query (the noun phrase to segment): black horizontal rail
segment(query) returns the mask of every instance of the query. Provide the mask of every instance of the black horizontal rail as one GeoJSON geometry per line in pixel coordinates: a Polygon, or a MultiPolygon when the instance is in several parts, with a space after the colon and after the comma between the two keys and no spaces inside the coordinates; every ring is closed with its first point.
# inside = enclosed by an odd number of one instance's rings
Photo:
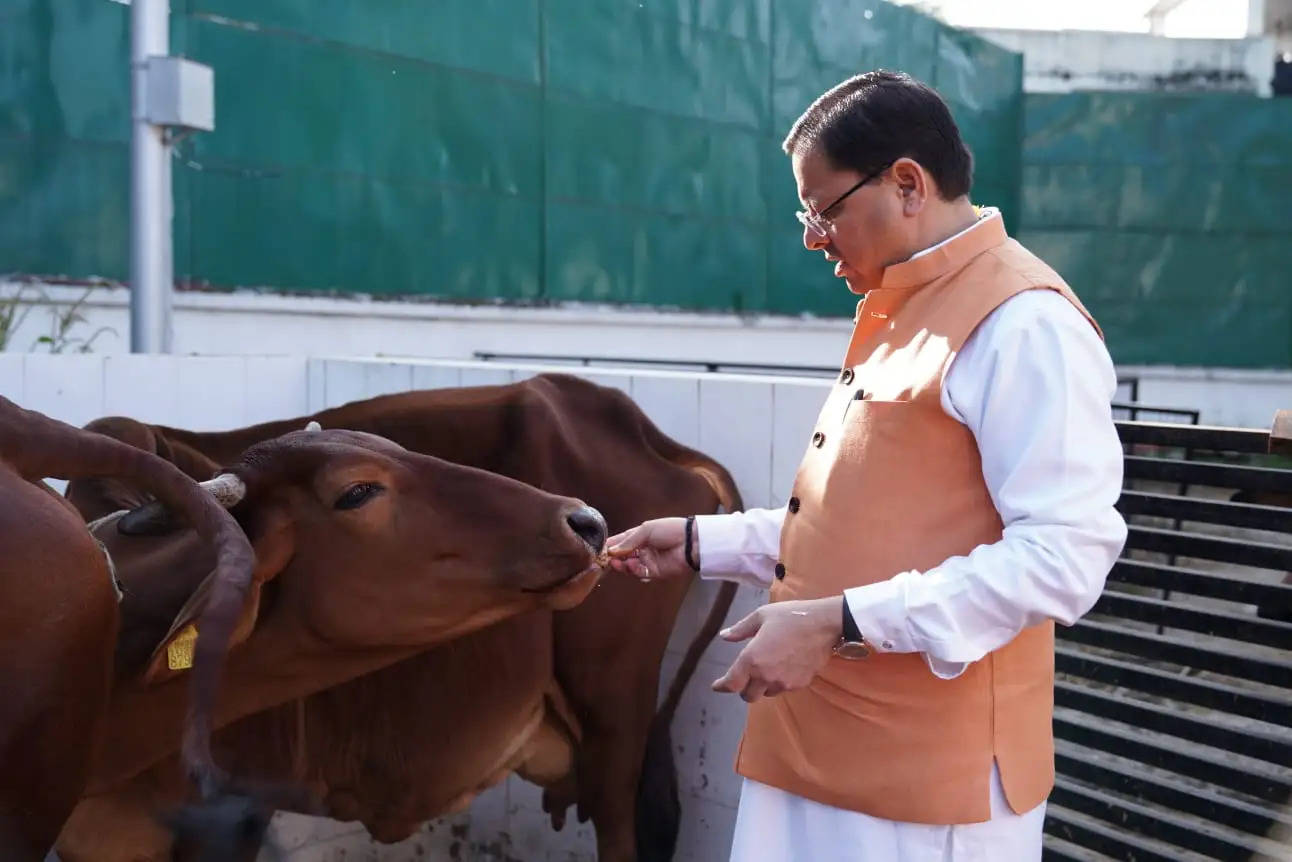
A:
{"type": "Polygon", "coordinates": [[[1188,643],[1171,636],[1133,630],[1103,622],[1083,618],[1073,626],[1062,628],[1059,633],[1064,640],[1105,648],[1146,658],[1259,682],[1283,688],[1292,688],[1292,661],[1280,661],[1238,654],[1213,647],[1188,643]]]}
{"type": "Polygon", "coordinates": [[[1075,844],[1090,848],[1118,860],[1131,860],[1135,862],[1208,862],[1207,858],[1155,840],[1138,836],[1128,831],[1115,828],[1094,818],[1065,808],[1057,804],[1047,806],[1047,817],[1044,827],[1045,832],[1075,844]]]}
{"type": "Polygon", "coordinates": [[[1292,782],[1286,770],[1274,764],[1263,770],[1251,769],[1225,762],[1220,756],[1200,747],[1174,746],[1148,738],[1141,734],[1106,723],[1078,711],[1059,708],[1054,713],[1055,736],[1090,749],[1108,753],[1161,770],[1229,789],[1277,805],[1286,801],[1292,793],[1292,782]],[[1282,779],[1275,777],[1274,772],[1283,773],[1282,779]]]}
{"type": "Polygon", "coordinates": [[[1265,606],[1292,607],[1292,585],[1277,583],[1262,583],[1219,572],[1209,572],[1158,563],[1123,558],[1116,561],[1108,578],[1113,581],[1161,589],[1166,589],[1239,603],[1265,606]]]}
{"type": "Polygon", "coordinates": [[[1180,427],[1194,427],[1199,420],[1201,412],[1196,409],[1149,405],[1136,402],[1113,402],[1109,406],[1114,410],[1121,410],[1126,411],[1130,414],[1129,421],[1138,422],[1140,414],[1147,413],[1178,417],[1189,420],[1189,425],[1180,424],[1180,427]]]}
{"type": "Polygon", "coordinates": [[[1108,862],[1109,858],[1090,849],[1084,848],[1050,833],[1043,834],[1043,843],[1042,862],[1108,862]]]}
{"type": "Polygon", "coordinates": [[[1123,490],[1116,507],[1125,515],[1145,515],[1235,527],[1292,533],[1292,508],[1215,500],[1131,490],[1123,490]]]}
{"type": "Polygon", "coordinates": [[[1159,775],[1135,762],[1104,755],[1059,738],[1055,744],[1056,771],[1060,774],[1158,805],[1208,820],[1253,835],[1266,835],[1279,816],[1277,809],[1217,792],[1213,789],[1182,779],[1159,775]]]}
{"type": "Polygon", "coordinates": [[[1244,566],[1282,571],[1292,571],[1292,545],[1287,546],[1160,528],[1131,524],[1128,528],[1126,548],[1164,553],[1176,556],[1225,562],[1244,566]]]}
{"type": "Polygon", "coordinates": [[[1258,467],[1140,456],[1124,456],[1124,474],[1126,478],[1154,480],[1182,484],[1202,485],[1252,491],[1273,491],[1280,492],[1292,489],[1292,470],[1267,467],[1258,467]]]}
{"type": "Polygon", "coordinates": [[[473,357],[482,361],[561,362],[586,366],[611,364],[663,368],[699,368],[712,373],[727,369],[813,376],[834,376],[840,374],[840,366],[794,365],[707,360],[640,358],[585,355],[563,355],[474,351],[473,357]]]}
{"type": "Polygon", "coordinates": [[[1122,444],[1138,444],[1217,451],[1264,454],[1268,452],[1269,432],[1264,430],[1142,421],[1115,420],[1115,424],[1122,444]]]}
{"type": "Polygon", "coordinates": [[[1056,646],[1056,671],[1107,685],[1119,686],[1157,696],[1292,728],[1292,698],[1272,693],[1258,692],[1215,681],[1188,677],[1146,666],[1141,663],[1095,655],[1060,641],[1056,646]]]}
{"type": "Polygon", "coordinates": [[[1242,614],[1191,606],[1171,601],[1106,590],[1094,605],[1093,612],[1172,628],[1188,630],[1237,641],[1242,641],[1279,649],[1292,649],[1292,623],[1266,619],[1250,614],[1242,614]]]}
{"type": "Polygon", "coordinates": [[[1246,860],[1260,845],[1260,841],[1242,833],[1205,827],[1203,823],[1175,814],[1171,811],[1144,805],[1136,801],[1110,795],[1100,788],[1093,788],[1059,775],[1050,798],[1052,803],[1108,823],[1115,828],[1129,831],[1206,854],[1209,858],[1225,860],[1246,860]]]}
{"type": "Polygon", "coordinates": [[[1098,689],[1073,681],[1058,679],[1055,684],[1055,704],[1114,721],[1287,767],[1292,767],[1292,734],[1281,737],[1249,725],[1240,727],[1231,725],[1213,711],[1205,714],[1190,713],[1176,706],[1165,706],[1098,689]]]}

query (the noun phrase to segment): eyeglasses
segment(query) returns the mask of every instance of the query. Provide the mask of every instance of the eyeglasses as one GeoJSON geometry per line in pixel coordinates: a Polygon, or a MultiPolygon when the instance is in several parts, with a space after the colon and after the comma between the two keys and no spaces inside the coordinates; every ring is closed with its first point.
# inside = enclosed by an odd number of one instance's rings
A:
{"type": "Polygon", "coordinates": [[[828,205],[818,212],[798,211],[795,215],[799,222],[811,230],[820,237],[824,238],[828,236],[828,221],[825,217],[826,213],[835,208],[857,190],[886,171],[894,162],[890,162],[875,171],[867,175],[828,205]]]}

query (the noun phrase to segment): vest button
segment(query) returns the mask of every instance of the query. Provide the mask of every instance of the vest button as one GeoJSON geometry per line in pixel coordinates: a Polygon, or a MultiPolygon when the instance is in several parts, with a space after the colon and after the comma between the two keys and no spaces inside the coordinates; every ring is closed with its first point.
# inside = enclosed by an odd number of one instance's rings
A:
{"type": "Polygon", "coordinates": [[[788,502],[787,506],[788,510],[792,515],[798,512],[800,508],[800,500],[796,497],[791,497],[788,502]]]}
{"type": "Polygon", "coordinates": [[[783,580],[786,574],[786,569],[783,563],[777,563],[774,570],[776,579],[783,580]]]}
{"type": "Polygon", "coordinates": [[[813,434],[812,441],[812,445],[817,448],[821,448],[825,440],[825,436],[822,432],[818,431],[813,434]]]}
{"type": "Polygon", "coordinates": [[[853,382],[855,375],[853,369],[847,368],[843,370],[840,379],[842,384],[849,385],[853,382]]]}

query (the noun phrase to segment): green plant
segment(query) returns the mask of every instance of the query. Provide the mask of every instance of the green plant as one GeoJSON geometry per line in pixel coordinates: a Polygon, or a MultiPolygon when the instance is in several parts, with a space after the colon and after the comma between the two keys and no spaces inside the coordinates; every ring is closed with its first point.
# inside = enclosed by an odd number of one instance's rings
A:
{"type": "Polygon", "coordinates": [[[42,349],[54,354],[69,352],[90,353],[97,339],[106,332],[117,334],[113,327],[101,326],[87,337],[77,337],[73,331],[76,326],[89,322],[83,312],[84,305],[95,289],[94,285],[89,286],[71,303],[55,301],[40,285],[21,284],[12,294],[0,298],[0,350],[6,349],[21,326],[35,307],[44,306],[49,313],[50,326],[48,334],[37,337],[28,349],[33,352],[42,349]]]}
{"type": "Polygon", "coordinates": [[[67,352],[87,353],[91,352],[94,341],[105,332],[117,334],[115,329],[105,326],[98,327],[88,338],[72,337],[70,333],[76,325],[88,322],[81,310],[95,287],[89,286],[72,304],[65,306],[50,302],[50,333],[37,338],[32,347],[33,351],[45,344],[51,354],[67,352]]]}
{"type": "Polygon", "coordinates": [[[22,324],[34,306],[28,302],[24,302],[24,297],[28,287],[24,285],[11,295],[0,298],[0,351],[5,350],[13,334],[22,324]]]}

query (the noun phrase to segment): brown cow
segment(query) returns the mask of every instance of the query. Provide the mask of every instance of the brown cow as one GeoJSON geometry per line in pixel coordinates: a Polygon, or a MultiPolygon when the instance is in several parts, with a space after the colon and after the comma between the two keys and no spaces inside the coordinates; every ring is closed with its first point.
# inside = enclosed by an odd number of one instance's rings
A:
{"type": "MultiPolygon", "coordinates": [[[[686,583],[643,583],[608,575],[588,600],[572,611],[516,619],[316,695],[243,720],[217,734],[221,755],[267,776],[307,781],[326,797],[331,817],[362,821],[379,841],[393,842],[411,835],[422,822],[464,805],[512,769],[545,787],[544,803],[558,829],[570,804],[595,823],[601,860],[670,859],[679,817],[668,728],[682,689],[730,605],[734,587],[725,587],[672,683],[669,695],[656,715],[659,667],[686,583]]],[[[601,508],[612,528],[621,529],[651,517],[741,506],[730,476],[718,463],[665,437],[623,393],[555,374],[507,386],[427,391],[382,397],[305,417],[228,433],[200,434],[106,419],[92,426],[159,453],[200,477],[251,442],[316,418],[325,427],[359,428],[380,433],[416,450],[503,473],[551,491],[578,495],[601,508]]],[[[123,666],[136,665],[168,618],[162,579],[145,575],[149,606],[124,605],[123,666]]],[[[165,571],[186,552],[172,543],[107,536],[125,572],[165,571]]],[[[89,519],[142,498],[124,486],[77,483],[67,493],[89,519]]],[[[128,806],[120,796],[87,802],[59,849],[71,851],[71,833],[93,834],[105,820],[119,827],[128,806]]],[[[126,794],[166,797],[171,780],[163,767],[135,782],[126,794]]]]}
{"type": "MultiPolygon", "coordinates": [[[[257,563],[252,586],[235,631],[217,723],[226,724],[392,664],[431,646],[525,611],[570,607],[585,598],[600,577],[596,556],[606,540],[605,522],[594,509],[498,475],[414,453],[371,434],[332,430],[296,432],[251,447],[225,474],[239,477],[246,490],[233,512],[255,548],[257,563]]],[[[172,602],[170,620],[153,630],[155,649],[120,656],[103,751],[96,764],[90,791],[124,781],[174,752],[177,741],[171,727],[182,669],[170,662],[170,645],[183,638],[206,593],[190,566],[152,572],[162,581],[187,580],[184,591],[159,591],[172,602]]],[[[59,840],[63,859],[113,859],[112,830],[101,825],[73,840],[59,840]]],[[[129,625],[132,600],[148,593],[127,577],[122,624],[129,625]]],[[[183,800],[174,793],[165,802],[183,800]]]]}
{"type": "Polygon", "coordinates": [[[0,855],[6,860],[43,859],[83,791],[102,731],[109,690],[114,643],[118,624],[117,592],[109,561],[75,510],[41,480],[109,475],[149,490],[177,509],[213,551],[217,568],[210,578],[210,602],[201,622],[203,633],[195,646],[193,689],[183,730],[185,771],[212,797],[222,780],[209,755],[210,715],[223,649],[252,572],[252,549],[233,519],[184,473],[155,456],[103,436],[74,428],[0,399],[0,564],[0,750],[0,855]]]}

